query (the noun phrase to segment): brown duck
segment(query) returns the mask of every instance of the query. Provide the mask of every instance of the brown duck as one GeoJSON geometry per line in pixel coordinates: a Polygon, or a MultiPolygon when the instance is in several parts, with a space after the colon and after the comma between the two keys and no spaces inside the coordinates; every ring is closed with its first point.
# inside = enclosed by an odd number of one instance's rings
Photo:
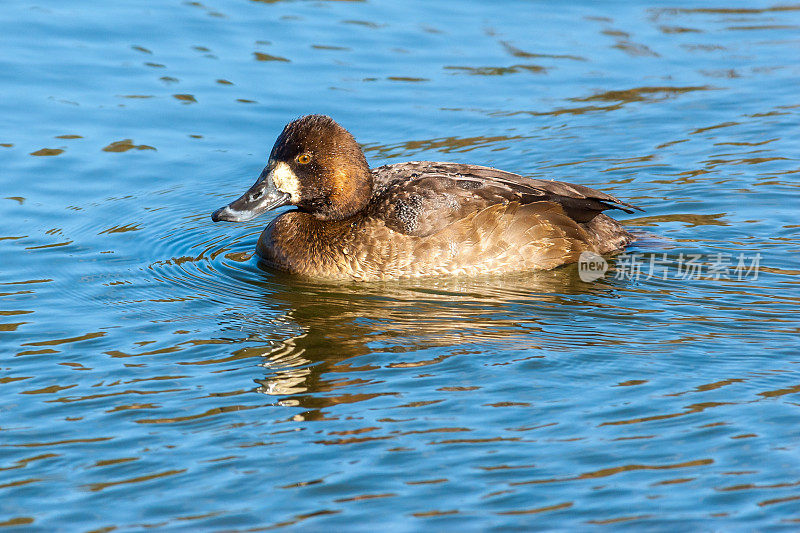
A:
{"type": "Polygon", "coordinates": [[[274,144],[267,165],[254,185],[241,197],[212,214],[213,221],[247,221],[266,211],[290,204],[296,207],[274,219],[261,234],[257,246],[257,253],[267,265],[304,277],[335,280],[379,280],[446,275],[469,275],[553,268],[576,261],[584,250],[604,255],[620,250],[635,238],[602,210],[617,208],[630,213],[636,207],[595,189],[563,182],[528,178],[489,167],[441,162],[407,162],[370,169],[362,151],[351,134],[328,116],[309,115],[288,123],[274,144]]]}

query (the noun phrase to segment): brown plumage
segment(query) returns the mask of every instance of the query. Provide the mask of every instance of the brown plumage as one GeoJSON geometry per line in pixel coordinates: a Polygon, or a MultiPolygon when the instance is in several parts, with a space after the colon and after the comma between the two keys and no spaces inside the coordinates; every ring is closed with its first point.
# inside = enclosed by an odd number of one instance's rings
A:
{"type": "Polygon", "coordinates": [[[289,123],[276,141],[268,165],[255,185],[242,197],[214,213],[213,220],[244,220],[281,205],[291,204],[298,208],[276,217],[262,233],[256,251],[268,265],[305,277],[329,279],[380,280],[425,276],[494,273],[553,268],[577,261],[583,251],[607,254],[620,250],[634,239],[618,222],[601,212],[608,209],[621,209],[627,212],[637,208],[595,189],[563,182],[534,179],[483,166],[435,162],[408,162],[370,169],[353,136],[327,116],[310,115],[289,123]]]}

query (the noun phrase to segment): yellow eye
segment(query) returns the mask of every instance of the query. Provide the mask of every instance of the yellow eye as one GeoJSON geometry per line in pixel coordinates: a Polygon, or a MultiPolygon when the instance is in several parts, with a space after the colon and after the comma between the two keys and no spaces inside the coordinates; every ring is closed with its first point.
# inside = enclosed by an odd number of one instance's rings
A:
{"type": "Polygon", "coordinates": [[[309,163],[311,161],[311,157],[309,153],[305,153],[301,154],[296,157],[296,161],[300,164],[304,165],[309,163]]]}

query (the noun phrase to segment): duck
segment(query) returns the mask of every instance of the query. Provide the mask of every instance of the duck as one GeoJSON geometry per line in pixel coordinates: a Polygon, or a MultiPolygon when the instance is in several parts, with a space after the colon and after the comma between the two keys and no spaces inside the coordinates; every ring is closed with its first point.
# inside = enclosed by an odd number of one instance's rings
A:
{"type": "Polygon", "coordinates": [[[275,141],[267,163],[254,184],[242,196],[212,213],[212,221],[244,222],[272,209],[293,206],[272,220],[260,234],[255,253],[266,266],[304,278],[337,281],[381,281],[421,277],[495,274],[552,269],[578,261],[582,253],[590,252],[601,256],[620,252],[636,238],[617,221],[603,212],[615,208],[629,213],[641,209],[598,190],[566,182],[532,178],[485,166],[447,162],[415,161],[390,164],[371,169],[362,150],[352,134],[327,115],[306,115],[288,123],[275,141]]]}

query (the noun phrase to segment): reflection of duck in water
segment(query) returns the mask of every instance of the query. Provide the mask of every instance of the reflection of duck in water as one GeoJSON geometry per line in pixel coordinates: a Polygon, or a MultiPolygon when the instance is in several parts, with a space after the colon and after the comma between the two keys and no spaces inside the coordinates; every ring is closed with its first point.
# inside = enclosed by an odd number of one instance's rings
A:
{"type": "MultiPolygon", "coordinates": [[[[430,278],[367,284],[324,283],[294,279],[279,273],[263,273],[263,314],[249,314],[244,318],[251,324],[243,328],[258,338],[275,339],[267,345],[244,348],[249,356],[258,355],[268,372],[258,382],[258,391],[279,398],[282,403],[317,409],[335,404],[362,401],[378,395],[395,394],[394,390],[366,387],[378,369],[417,369],[421,372],[433,372],[450,358],[488,351],[502,359],[502,352],[509,351],[525,358],[541,358],[570,344],[603,344],[605,339],[596,335],[587,340],[585,328],[576,328],[572,331],[553,331],[549,324],[563,320],[565,314],[580,315],[614,305],[615,283],[604,280],[589,284],[580,281],[574,265],[562,269],[495,276],[430,278]],[[276,336],[276,324],[282,333],[276,336]]],[[[622,315],[631,310],[619,309],[622,315]]]]}
{"type": "Polygon", "coordinates": [[[626,210],[633,207],[609,195],[587,187],[555,181],[532,179],[487,167],[451,163],[413,162],[383,166],[370,170],[361,148],[347,131],[327,116],[309,115],[288,124],[275,142],[268,164],[255,184],[243,196],[212,214],[213,220],[243,221],[280,206],[293,205],[298,209],[280,215],[262,232],[256,251],[268,265],[305,277],[327,279],[379,280],[436,275],[499,273],[536,269],[549,269],[577,261],[582,251],[605,254],[620,250],[633,240],[633,236],[601,211],[614,208],[626,210]]]}

